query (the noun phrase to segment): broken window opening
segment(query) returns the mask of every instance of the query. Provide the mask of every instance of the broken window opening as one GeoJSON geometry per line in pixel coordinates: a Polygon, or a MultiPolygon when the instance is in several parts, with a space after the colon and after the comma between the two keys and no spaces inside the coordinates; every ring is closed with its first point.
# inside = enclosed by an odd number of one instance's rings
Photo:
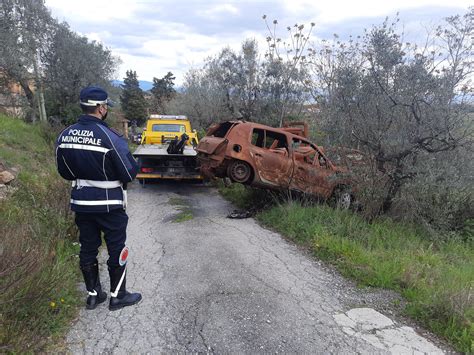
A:
{"type": "Polygon", "coordinates": [[[284,150],[287,152],[288,145],[287,141],[287,137],[283,134],[266,130],[255,128],[252,133],[252,137],[251,144],[258,147],[271,150],[284,150]]]}
{"type": "Polygon", "coordinates": [[[264,147],[265,135],[265,131],[261,129],[254,129],[252,133],[252,137],[251,144],[258,147],[262,148],[264,147]]]}
{"type": "Polygon", "coordinates": [[[309,142],[299,139],[293,137],[292,143],[292,147],[294,152],[295,160],[306,163],[310,165],[314,165],[319,166],[326,169],[330,167],[327,160],[320,150],[314,145],[309,142]]]}
{"type": "Polygon", "coordinates": [[[224,138],[227,134],[230,129],[234,124],[234,123],[229,122],[225,122],[221,124],[212,132],[212,136],[220,138],[224,138]]]}

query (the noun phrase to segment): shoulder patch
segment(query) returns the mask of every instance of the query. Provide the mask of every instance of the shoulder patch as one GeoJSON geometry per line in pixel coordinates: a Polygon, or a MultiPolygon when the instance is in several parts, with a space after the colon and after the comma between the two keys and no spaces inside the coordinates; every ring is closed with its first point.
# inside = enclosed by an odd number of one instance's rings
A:
{"type": "Polygon", "coordinates": [[[123,133],[114,128],[110,127],[109,128],[110,130],[117,135],[121,137],[123,136],[123,133]]]}

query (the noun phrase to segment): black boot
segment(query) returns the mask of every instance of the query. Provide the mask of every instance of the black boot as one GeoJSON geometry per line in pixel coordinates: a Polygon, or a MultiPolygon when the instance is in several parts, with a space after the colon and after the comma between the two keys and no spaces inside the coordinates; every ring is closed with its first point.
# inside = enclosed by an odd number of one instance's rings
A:
{"type": "Polygon", "coordinates": [[[95,309],[97,305],[105,301],[107,297],[106,293],[102,291],[98,271],[98,265],[97,261],[90,264],[82,265],[81,268],[83,275],[87,291],[88,291],[89,295],[86,302],[86,309],[90,310],[95,309]]]}
{"type": "Polygon", "coordinates": [[[109,310],[114,311],[122,308],[126,306],[130,306],[135,304],[139,302],[142,298],[141,293],[129,293],[126,289],[126,265],[122,266],[113,266],[108,268],[110,277],[111,289],[111,296],[109,306],[109,310]]]}

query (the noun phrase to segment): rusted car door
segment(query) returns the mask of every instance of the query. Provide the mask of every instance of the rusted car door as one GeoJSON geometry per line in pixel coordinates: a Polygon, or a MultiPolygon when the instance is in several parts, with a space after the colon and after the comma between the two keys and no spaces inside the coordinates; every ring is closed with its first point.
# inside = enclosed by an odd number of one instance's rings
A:
{"type": "Polygon", "coordinates": [[[324,198],[328,198],[332,190],[332,181],[331,177],[334,173],[329,163],[324,157],[320,150],[315,146],[309,142],[297,139],[293,139],[292,145],[293,151],[293,157],[295,166],[290,188],[296,190],[313,195],[319,196],[324,198]]]}
{"type": "Polygon", "coordinates": [[[256,168],[256,173],[263,184],[274,186],[278,186],[282,188],[287,188],[291,179],[292,165],[292,160],[289,154],[288,147],[288,139],[286,135],[282,133],[259,128],[254,128],[252,132],[250,148],[250,154],[253,158],[254,164],[256,168]]]}

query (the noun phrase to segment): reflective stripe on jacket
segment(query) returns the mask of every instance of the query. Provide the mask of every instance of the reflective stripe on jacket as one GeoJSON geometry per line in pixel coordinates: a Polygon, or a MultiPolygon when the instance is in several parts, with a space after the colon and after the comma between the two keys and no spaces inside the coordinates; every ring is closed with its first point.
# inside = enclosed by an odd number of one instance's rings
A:
{"type": "Polygon", "coordinates": [[[118,183],[126,184],[134,179],[138,171],[138,167],[129,150],[126,140],[117,132],[109,128],[105,122],[93,116],[84,115],[79,118],[77,123],[65,129],[59,136],[56,143],[56,161],[59,174],[67,180],[77,180],[71,191],[71,210],[78,212],[98,213],[107,212],[114,209],[123,208],[123,193],[122,188],[118,183]],[[104,180],[110,183],[100,184],[104,180]]]}

